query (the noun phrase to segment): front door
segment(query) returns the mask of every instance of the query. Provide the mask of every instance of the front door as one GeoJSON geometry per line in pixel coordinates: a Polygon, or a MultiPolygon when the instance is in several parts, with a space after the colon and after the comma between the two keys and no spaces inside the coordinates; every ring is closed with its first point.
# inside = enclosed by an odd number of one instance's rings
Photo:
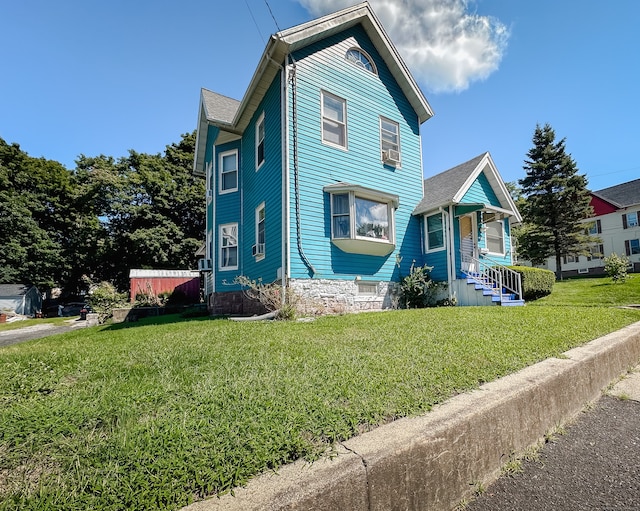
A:
{"type": "Polygon", "coordinates": [[[460,241],[461,267],[463,272],[473,272],[477,270],[475,261],[477,258],[477,245],[475,231],[475,214],[470,214],[459,217],[460,233],[460,241]]]}

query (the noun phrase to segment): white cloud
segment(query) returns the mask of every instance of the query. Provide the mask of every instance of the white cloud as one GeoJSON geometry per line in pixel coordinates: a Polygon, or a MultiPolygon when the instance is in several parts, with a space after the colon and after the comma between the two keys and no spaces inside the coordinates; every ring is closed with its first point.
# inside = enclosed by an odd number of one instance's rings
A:
{"type": "MultiPolygon", "coordinates": [[[[433,92],[461,91],[468,88],[472,82],[485,79],[498,68],[504,54],[509,36],[509,29],[495,17],[477,15],[469,9],[472,0],[369,0],[370,4],[397,48],[418,81],[433,92]]],[[[352,0],[298,0],[312,15],[319,16],[359,3],[352,0]]]]}

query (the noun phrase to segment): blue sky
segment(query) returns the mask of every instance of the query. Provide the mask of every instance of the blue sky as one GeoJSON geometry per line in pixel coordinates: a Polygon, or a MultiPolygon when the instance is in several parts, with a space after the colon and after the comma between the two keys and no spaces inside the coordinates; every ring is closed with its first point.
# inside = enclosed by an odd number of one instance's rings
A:
{"type": "MultiPolygon", "coordinates": [[[[637,149],[640,133],[640,102],[638,98],[640,39],[635,25],[640,17],[640,1],[618,0],[605,4],[591,0],[370,0],[373,7],[411,69],[436,114],[422,126],[424,170],[427,177],[489,151],[506,182],[524,178],[523,164],[536,124],[550,123],[588,180],[591,189],[596,190],[640,177],[640,160],[637,149]]],[[[70,169],[79,155],[126,156],[129,149],[156,154],[195,128],[201,86],[241,100],[270,34],[277,30],[265,0],[135,0],[88,1],[84,0],[23,0],[4,3],[0,20],[0,45],[3,55],[0,77],[0,138],[17,143],[32,156],[58,160],[70,169]]],[[[346,0],[267,0],[281,30],[357,2],[346,0]]]]}

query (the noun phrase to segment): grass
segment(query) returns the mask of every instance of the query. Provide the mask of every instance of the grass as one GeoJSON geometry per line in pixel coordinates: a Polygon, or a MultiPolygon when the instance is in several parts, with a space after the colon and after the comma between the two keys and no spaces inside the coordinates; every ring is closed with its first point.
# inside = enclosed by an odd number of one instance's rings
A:
{"type": "Polygon", "coordinates": [[[136,324],[88,328],[0,349],[0,510],[175,509],[204,497],[233,490],[254,475],[300,458],[315,459],[337,442],[394,419],[424,413],[447,398],[640,320],[640,310],[603,307],[585,302],[561,307],[555,304],[519,308],[467,307],[385,312],[321,318],[311,323],[279,322],[236,323],[223,320],[180,320],[176,317],[149,318],[136,324]]]}
{"type": "Polygon", "coordinates": [[[530,305],[557,306],[586,306],[590,307],[603,306],[621,306],[633,304],[640,304],[640,275],[633,273],[625,283],[615,283],[609,278],[595,278],[573,279],[556,282],[551,295],[535,301],[530,305]]]}

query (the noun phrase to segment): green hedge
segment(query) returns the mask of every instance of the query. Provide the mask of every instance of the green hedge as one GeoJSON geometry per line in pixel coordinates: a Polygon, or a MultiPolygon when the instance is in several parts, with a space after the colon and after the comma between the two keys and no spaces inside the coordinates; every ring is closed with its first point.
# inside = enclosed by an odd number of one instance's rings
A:
{"type": "Polygon", "coordinates": [[[555,275],[552,271],[543,269],[523,266],[511,266],[510,268],[520,274],[522,278],[522,287],[525,300],[534,300],[549,295],[552,291],[553,286],[555,282],[555,275]]]}

